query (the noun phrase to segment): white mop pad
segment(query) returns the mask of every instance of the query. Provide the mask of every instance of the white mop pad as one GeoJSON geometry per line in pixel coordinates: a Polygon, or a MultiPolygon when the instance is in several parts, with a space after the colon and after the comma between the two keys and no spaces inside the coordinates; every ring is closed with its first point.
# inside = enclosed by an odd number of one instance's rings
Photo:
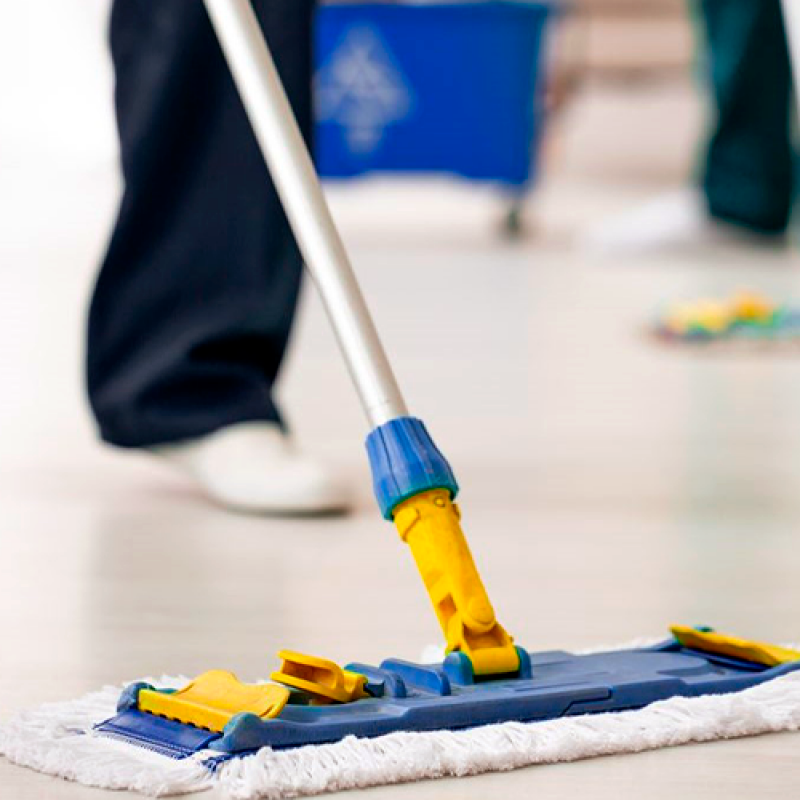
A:
{"type": "MultiPolygon", "coordinates": [[[[603,755],[630,753],[689,743],[800,729],[800,673],[793,673],[739,693],[695,698],[673,698],[637,711],[580,716],[535,723],[508,723],[455,732],[397,733],[374,739],[348,738],[335,744],[276,752],[266,747],[254,755],[220,764],[210,750],[181,762],[89,733],[92,725],[113,715],[120,689],[112,686],[75,701],[49,704],[17,716],[0,727],[0,753],[14,763],[94,787],[129,790],[152,796],[178,795],[219,787],[224,795],[239,800],[272,799],[307,796],[332,791],[433,778],[509,770],[537,764],[573,761],[603,755]]],[[[164,678],[149,682],[164,686],[179,686],[186,682],[181,678],[164,678]]]]}

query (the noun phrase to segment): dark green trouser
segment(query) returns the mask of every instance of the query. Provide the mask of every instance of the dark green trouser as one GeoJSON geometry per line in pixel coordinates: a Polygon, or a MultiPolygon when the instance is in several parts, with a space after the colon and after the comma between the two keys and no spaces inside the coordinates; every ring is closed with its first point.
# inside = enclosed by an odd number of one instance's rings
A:
{"type": "Polygon", "coordinates": [[[715,125],[709,142],[702,182],[712,216],[762,232],[782,232],[787,225],[793,194],[793,158],[790,134],[791,69],[779,0],[701,0],[709,49],[709,75],[716,115],[715,125]]]}

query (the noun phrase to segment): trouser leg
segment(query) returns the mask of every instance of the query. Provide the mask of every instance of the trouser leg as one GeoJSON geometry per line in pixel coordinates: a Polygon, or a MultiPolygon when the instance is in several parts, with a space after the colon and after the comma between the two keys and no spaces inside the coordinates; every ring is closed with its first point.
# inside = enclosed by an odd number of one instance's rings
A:
{"type": "Polygon", "coordinates": [[[793,179],[793,159],[790,138],[790,113],[791,71],[779,0],[701,0],[710,54],[710,79],[715,115],[714,128],[708,144],[703,186],[712,216],[763,232],[779,232],[785,230],[791,207],[793,179]]]}
{"type": "MultiPolygon", "coordinates": [[[[120,446],[143,446],[194,437],[240,421],[281,420],[271,393],[291,328],[301,277],[301,258],[201,0],[115,0],[111,21],[111,46],[116,78],[115,101],[120,139],[124,192],[118,217],[91,303],[88,336],[88,386],[90,401],[104,439],[120,446]]],[[[255,0],[254,5],[305,136],[311,127],[311,22],[314,0],[255,0]]]]}

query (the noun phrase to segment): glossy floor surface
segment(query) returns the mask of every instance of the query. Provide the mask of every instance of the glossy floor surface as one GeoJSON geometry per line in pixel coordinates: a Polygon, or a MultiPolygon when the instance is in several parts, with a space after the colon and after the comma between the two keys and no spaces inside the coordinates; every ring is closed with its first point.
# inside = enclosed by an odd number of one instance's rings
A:
{"type": "MultiPolygon", "coordinates": [[[[368,184],[333,191],[336,212],[413,411],[425,418],[459,474],[466,531],[503,623],[530,649],[588,646],[662,634],[672,621],[707,623],[745,635],[780,641],[800,640],[800,374],[796,353],[706,354],[656,347],[642,335],[643,326],[666,300],[751,286],[800,304],[800,255],[727,249],[612,261],[579,252],[571,238],[581,226],[681,181],[698,125],[698,106],[684,86],[585,95],[556,126],[548,155],[549,175],[528,212],[533,230],[519,242],[504,241],[494,229],[501,207],[494,193],[447,182],[368,184]]],[[[0,633],[0,715],[144,675],[230,668],[247,680],[269,673],[277,650],[285,646],[341,660],[374,662],[391,655],[414,658],[438,631],[410,556],[373,508],[361,442],[366,429],[317,300],[309,290],[279,393],[301,442],[350,476],[356,495],[355,513],[336,519],[280,520],[235,516],[209,505],[183,480],[146,456],[112,452],[95,443],[81,388],[81,332],[91,277],[111,216],[118,186],[111,166],[44,169],[25,159],[3,166],[0,251],[0,633]]],[[[800,783],[799,736],[786,734],[467,779],[374,790],[370,796],[468,798],[517,795],[549,797],[793,797],[800,783]]],[[[103,793],[51,780],[0,761],[0,798],[100,798],[103,793]]]]}

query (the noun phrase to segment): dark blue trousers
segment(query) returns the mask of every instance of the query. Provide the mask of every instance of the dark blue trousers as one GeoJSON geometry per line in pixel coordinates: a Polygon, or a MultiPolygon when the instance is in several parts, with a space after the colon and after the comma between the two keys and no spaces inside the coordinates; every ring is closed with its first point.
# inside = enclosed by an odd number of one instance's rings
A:
{"type": "MultiPolygon", "coordinates": [[[[116,77],[115,100],[125,192],[91,304],[88,331],[88,393],[103,439],[118,446],[139,447],[203,435],[228,424],[257,420],[281,420],[271,392],[292,325],[301,277],[300,255],[207,17],[201,0],[114,0],[109,37],[116,77]]],[[[305,136],[311,129],[311,31],[313,0],[255,0],[254,5],[305,136]]]]}

